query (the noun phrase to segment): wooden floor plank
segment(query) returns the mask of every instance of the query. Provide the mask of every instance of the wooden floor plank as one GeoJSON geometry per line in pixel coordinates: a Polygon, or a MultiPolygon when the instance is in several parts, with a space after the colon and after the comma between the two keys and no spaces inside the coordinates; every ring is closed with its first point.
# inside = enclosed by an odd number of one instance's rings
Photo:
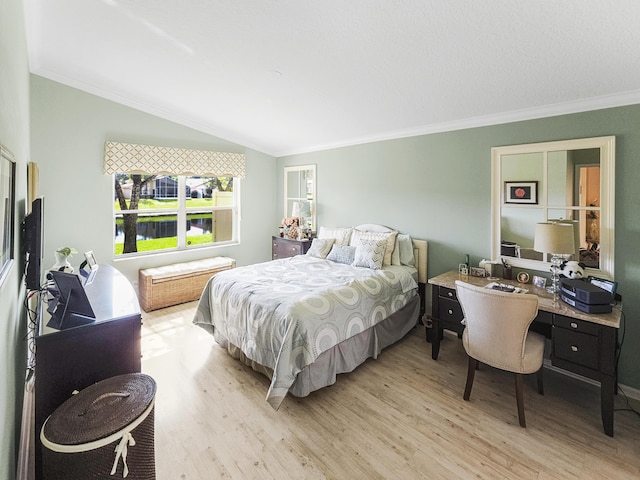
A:
{"type": "MultiPolygon", "coordinates": [[[[608,437],[602,432],[598,387],[548,370],[545,374],[545,396],[537,395],[534,377],[525,379],[526,430],[518,426],[513,377],[509,374],[484,366],[477,372],[470,401],[462,400],[467,362],[463,348],[456,336],[445,335],[438,361],[432,361],[422,328],[411,332],[405,339],[384,351],[377,360],[370,359],[352,373],[340,375],[336,384],[299,399],[289,395],[277,412],[264,399],[270,381],[229,356],[207,332],[191,323],[196,303],[191,303],[143,314],[143,371],[153,377],[158,385],[155,412],[157,480],[226,478],[231,479],[461,479],[640,479],[640,417],[627,411],[615,413],[615,438],[608,437]]],[[[618,408],[627,406],[621,394],[615,399],[618,408]]]]}

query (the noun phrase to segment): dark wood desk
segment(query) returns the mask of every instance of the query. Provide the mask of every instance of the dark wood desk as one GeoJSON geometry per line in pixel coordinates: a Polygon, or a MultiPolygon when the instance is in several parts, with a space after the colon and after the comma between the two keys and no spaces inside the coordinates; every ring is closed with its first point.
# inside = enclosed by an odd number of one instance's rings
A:
{"type": "Polygon", "coordinates": [[[136,293],[129,281],[116,269],[108,265],[100,265],[91,283],[85,285],[85,290],[96,317],[95,322],[64,330],[55,330],[46,326],[50,316],[46,309],[46,298],[41,299],[35,343],[35,426],[36,442],[35,463],[36,479],[42,478],[40,431],[48,416],[77,390],[81,390],[101,380],[117,375],[141,371],[141,315],[136,293]]]}
{"type": "MultiPolygon", "coordinates": [[[[601,413],[604,430],[607,435],[613,436],[614,398],[617,383],[616,360],[617,336],[621,319],[621,309],[615,308],[609,314],[590,314],[582,312],[570,306],[546,291],[531,284],[521,285],[516,282],[501,279],[500,282],[519,286],[538,296],[539,300],[539,312],[531,328],[551,339],[551,364],[556,367],[600,382],[601,392],[601,413]]],[[[444,329],[455,332],[460,336],[464,328],[461,322],[463,316],[461,307],[456,297],[455,280],[459,279],[474,285],[484,286],[490,283],[489,279],[469,276],[462,277],[456,272],[449,272],[427,280],[432,286],[432,327],[428,337],[432,344],[432,359],[437,360],[440,348],[440,342],[444,329]]]]}

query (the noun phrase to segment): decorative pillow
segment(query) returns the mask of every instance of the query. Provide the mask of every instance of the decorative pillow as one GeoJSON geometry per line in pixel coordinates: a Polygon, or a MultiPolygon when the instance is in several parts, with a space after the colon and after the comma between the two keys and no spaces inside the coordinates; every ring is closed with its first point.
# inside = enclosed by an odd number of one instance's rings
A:
{"type": "Polygon", "coordinates": [[[306,254],[315,257],[324,259],[327,255],[331,249],[333,245],[335,240],[333,238],[329,239],[322,239],[314,238],[310,247],[306,254]]]}
{"type": "Polygon", "coordinates": [[[376,270],[382,268],[387,241],[386,237],[382,239],[359,237],[355,252],[355,257],[352,265],[358,267],[364,267],[376,270]]]}
{"type": "Polygon", "coordinates": [[[383,261],[383,265],[387,266],[392,264],[391,259],[395,244],[395,240],[397,235],[396,231],[384,233],[380,232],[365,232],[355,229],[351,235],[350,245],[354,246],[358,246],[359,240],[363,238],[368,239],[383,239],[386,241],[385,250],[383,261]]]}
{"type": "Polygon", "coordinates": [[[326,259],[333,261],[337,263],[341,263],[351,265],[354,261],[355,257],[356,247],[343,245],[339,245],[335,244],[332,248],[326,259]]]}
{"type": "Polygon", "coordinates": [[[318,232],[317,238],[322,239],[332,238],[335,239],[335,244],[340,245],[349,245],[351,235],[353,228],[328,228],[321,226],[318,232]]]}

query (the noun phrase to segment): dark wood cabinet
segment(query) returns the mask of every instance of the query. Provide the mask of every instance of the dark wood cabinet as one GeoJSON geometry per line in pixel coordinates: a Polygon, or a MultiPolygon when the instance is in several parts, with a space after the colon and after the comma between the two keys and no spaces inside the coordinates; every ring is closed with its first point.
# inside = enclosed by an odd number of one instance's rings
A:
{"type": "Polygon", "coordinates": [[[95,322],[64,330],[55,330],[45,326],[49,318],[46,297],[41,300],[38,329],[35,339],[35,423],[36,447],[35,464],[36,478],[42,478],[40,431],[45,421],[75,390],[79,391],[101,380],[117,375],[141,371],[141,315],[135,290],[122,274],[109,265],[100,265],[91,282],[85,285],[85,291],[96,316],[95,322]]]}
{"type": "Polygon", "coordinates": [[[272,259],[276,259],[292,257],[292,256],[306,254],[311,244],[311,240],[295,240],[274,236],[272,238],[272,259]]]}

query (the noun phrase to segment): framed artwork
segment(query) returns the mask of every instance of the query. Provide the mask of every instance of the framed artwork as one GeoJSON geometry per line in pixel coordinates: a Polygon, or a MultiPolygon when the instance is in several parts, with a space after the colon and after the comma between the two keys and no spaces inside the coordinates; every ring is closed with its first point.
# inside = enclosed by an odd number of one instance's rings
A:
{"type": "Polygon", "coordinates": [[[0,145],[0,240],[1,244],[0,257],[0,285],[2,285],[9,271],[14,260],[15,222],[15,184],[16,164],[11,154],[5,148],[0,145]]]}
{"type": "Polygon", "coordinates": [[[521,182],[510,181],[504,182],[505,188],[505,203],[518,204],[538,204],[538,181],[519,181],[521,182]]]}

